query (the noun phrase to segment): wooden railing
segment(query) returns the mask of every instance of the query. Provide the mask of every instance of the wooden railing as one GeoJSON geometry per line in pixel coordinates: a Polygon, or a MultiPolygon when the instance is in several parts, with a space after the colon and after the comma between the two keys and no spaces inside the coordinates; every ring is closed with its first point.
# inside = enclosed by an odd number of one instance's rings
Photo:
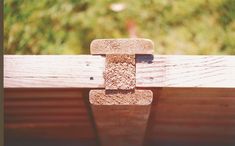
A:
{"type": "MultiPolygon", "coordinates": [[[[89,55],[57,55],[59,56],[51,55],[42,55],[38,56],[30,55],[25,56],[15,55],[4,55],[4,88],[75,88],[104,88],[104,81],[103,74],[105,66],[105,58],[101,56],[89,55]]],[[[136,86],[139,87],[202,87],[235,88],[235,56],[183,56],[146,55],[142,55],[136,57],[136,86]]]]}

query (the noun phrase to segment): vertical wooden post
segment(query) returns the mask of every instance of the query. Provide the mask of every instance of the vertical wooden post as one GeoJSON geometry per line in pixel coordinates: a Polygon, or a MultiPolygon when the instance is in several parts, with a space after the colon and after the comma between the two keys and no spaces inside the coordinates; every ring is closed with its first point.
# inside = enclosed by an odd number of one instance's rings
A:
{"type": "Polygon", "coordinates": [[[135,75],[136,71],[135,62],[135,54],[151,54],[153,51],[153,44],[150,40],[142,39],[104,39],[100,40],[94,40],[91,44],[91,54],[106,54],[106,65],[104,74],[105,84],[105,90],[91,90],[89,94],[89,100],[91,104],[94,117],[97,129],[100,142],[102,146],[141,146],[143,143],[152,101],[153,95],[152,90],[141,90],[135,89],[136,85],[136,79],[135,75]]]}

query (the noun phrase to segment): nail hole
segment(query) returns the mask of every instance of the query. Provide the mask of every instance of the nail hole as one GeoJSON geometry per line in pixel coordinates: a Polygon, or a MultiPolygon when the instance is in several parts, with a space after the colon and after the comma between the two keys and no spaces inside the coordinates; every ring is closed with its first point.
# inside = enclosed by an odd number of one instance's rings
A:
{"type": "Polygon", "coordinates": [[[90,77],[90,80],[94,80],[94,78],[92,77],[90,77]]]}
{"type": "Polygon", "coordinates": [[[155,78],[151,77],[149,78],[152,80],[155,78]]]}

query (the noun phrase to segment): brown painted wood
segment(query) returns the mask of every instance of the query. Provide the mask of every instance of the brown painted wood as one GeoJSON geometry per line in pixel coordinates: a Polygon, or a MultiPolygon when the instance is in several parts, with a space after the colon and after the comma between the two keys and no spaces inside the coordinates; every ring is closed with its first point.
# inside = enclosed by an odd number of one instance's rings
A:
{"type": "Polygon", "coordinates": [[[143,145],[146,129],[152,101],[153,96],[151,90],[136,90],[135,93],[125,92],[121,91],[117,91],[118,93],[113,92],[107,93],[103,90],[91,90],[90,93],[89,98],[91,105],[94,117],[101,146],[141,146],[143,145]]]}
{"type": "Polygon", "coordinates": [[[235,89],[215,88],[203,88],[199,89],[195,88],[160,88],[158,89],[154,89],[154,98],[146,136],[145,145],[150,146],[161,145],[166,146],[164,145],[196,146],[200,145],[205,146],[231,146],[235,145],[235,89]]]}
{"type": "MultiPolygon", "coordinates": [[[[145,146],[165,145],[196,146],[200,145],[205,146],[233,146],[235,143],[235,135],[234,131],[235,125],[235,88],[155,88],[151,88],[154,94],[153,103],[151,109],[149,120],[147,125],[146,134],[144,141],[145,146]]],[[[88,98],[88,94],[84,96],[82,90],[74,89],[31,89],[5,89],[4,92],[5,105],[4,109],[5,113],[5,119],[12,119],[5,121],[5,136],[9,138],[14,137],[13,139],[38,137],[50,139],[57,141],[60,139],[67,139],[70,141],[73,139],[80,139],[95,140],[94,128],[89,124],[92,122],[88,117],[89,113],[84,110],[87,108],[84,103],[80,98],[88,98]],[[18,119],[32,115],[21,111],[22,107],[26,109],[32,105],[38,106],[42,103],[42,107],[50,104],[54,107],[60,106],[63,102],[68,105],[75,104],[76,100],[78,107],[75,111],[67,109],[67,111],[54,113],[54,115],[71,115],[78,114],[79,119],[74,119],[66,122],[76,122],[76,124],[71,126],[63,125],[63,122],[56,122],[52,125],[40,125],[40,123],[34,124],[34,126],[27,125],[30,119],[25,119],[25,122],[21,122],[18,124],[17,119],[18,119]],[[9,110],[15,113],[13,114],[9,114],[9,110]]],[[[33,117],[44,119],[41,116],[51,115],[52,113],[37,112],[33,117]],[[36,117],[38,113],[40,117],[36,117]]],[[[112,115],[111,109],[106,108],[107,117],[112,115]]],[[[109,126],[107,122],[103,121],[105,127],[109,126]]]]}
{"type": "Polygon", "coordinates": [[[27,89],[5,89],[4,96],[4,105],[5,137],[26,138],[31,139],[35,138],[54,139],[60,139],[81,140],[86,139],[96,141],[89,110],[89,107],[85,104],[89,102],[86,94],[85,96],[86,91],[82,90],[74,89],[37,89],[29,88],[27,89]]]}
{"type": "MultiPolygon", "coordinates": [[[[34,56],[29,55],[25,56],[15,55],[4,55],[4,88],[104,88],[104,81],[103,74],[105,67],[105,59],[101,56],[81,55],[77,56],[71,55],[63,55],[59,56],[47,55],[34,56]]],[[[175,56],[153,55],[155,56],[147,55],[141,55],[136,57],[136,86],[139,87],[210,87],[233,88],[235,87],[235,56],[175,56]]]]}

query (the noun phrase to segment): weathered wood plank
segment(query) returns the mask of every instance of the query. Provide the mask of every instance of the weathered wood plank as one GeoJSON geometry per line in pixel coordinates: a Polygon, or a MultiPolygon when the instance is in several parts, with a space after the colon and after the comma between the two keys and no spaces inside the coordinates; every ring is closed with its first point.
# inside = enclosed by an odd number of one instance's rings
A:
{"type": "MultiPolygon", "coordinates": [[[[105,58],[101,56],[83,55],[76,56],[74,55],[64,55],[59,56],[49,55],[31,56],[9,55],[4,55],[4,88],[62,88],[104,88],[104,81],[103,74],[105,67],[105,58]]],[[[137,56],[136,71],[136,86],[139,87],[210,87],[235,88],[235,56],[176,56],[154,55],[155,56],[147,55],[143,55],[141,56],[137,56]]]]}
{"type": "Polygon", "coordinates": [[[136,83],[138,87],[220,87],[224,88],[229,87],[235,87],[235,56],[154,56],[152,61],[149,56],[140,56],[137,58],[137,62],[136,66],[137,70],[136,79],[137,83],[136,83]]]}
{"type": "Polygon", "coordinates": [[[71,55],[62,55],[64,56],[56,55],[44,55],[36,56],[32,55],[28,56],[12,55],[4,55],[4,87],[17,87],[21,88],[28,87],[36,87],[34,88],[40,87],[44,88],[49,87],[53,88],[60,87],[66,88],[67,87],[93,88],[102,87],[104,82],[103,75],[104,66],[105,62],[105,58],[98,56],[83,55],[79,56],[71,55]]]}

